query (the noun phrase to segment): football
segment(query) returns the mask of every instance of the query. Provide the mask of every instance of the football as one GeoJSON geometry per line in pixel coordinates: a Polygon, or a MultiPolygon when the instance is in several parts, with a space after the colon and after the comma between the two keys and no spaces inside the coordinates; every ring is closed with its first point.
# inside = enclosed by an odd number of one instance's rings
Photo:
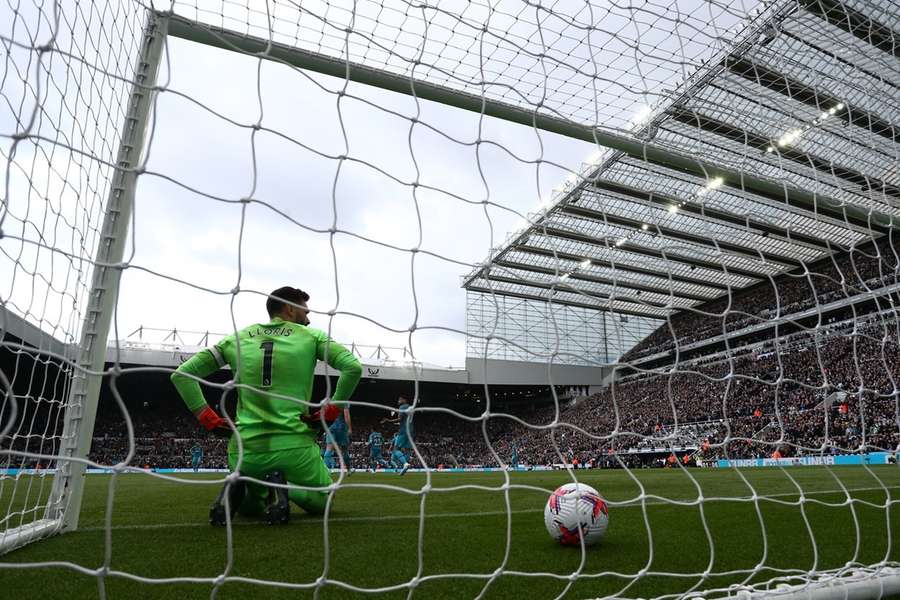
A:
{"type": "Polygon", "coordinates": [[[604,537],[609,522],[608,507],[605,501],[595,489],[583,483],[568,483],[559,487],[550,496],[544,508],[545,525],[551,536],[562,545],[578,546],[583,542],[585,546],[596,544],[604,537]]]}

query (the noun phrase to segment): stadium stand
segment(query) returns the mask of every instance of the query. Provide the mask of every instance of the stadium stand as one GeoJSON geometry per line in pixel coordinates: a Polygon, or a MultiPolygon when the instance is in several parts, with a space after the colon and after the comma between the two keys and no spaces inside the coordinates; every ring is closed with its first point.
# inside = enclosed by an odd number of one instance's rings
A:
{"type": "Polygon", "coordinates": [[[765,323],[779,316],[785,316],[842,299],[848,299],[864,292],[873,291],[898,283],[898,242],[884,239],[877,244],[868,243],[811,265],[803,271],[782,275],[732,295],[730,307],[727,297],[674,315],[649,336],[629,351],[621,361],[626,362],[673,349],[677,345],[682,346],[713,336],[717,336],[755,324],[765,323]]]}
{"type": "MultiPolygon", "coordinates": [[[[795,323],[792,334],[767,328],[725,346],[713,344],[675,361],[670,325],[664,325],[625,355],[618,379],[606,389],[588,397],[565,386],[556,391],[561,406],[557,416],[549,391],[539,401],[508,403],[503,410],[530,425],[496,414],[483,423],[475,409],[464,419],[447,412],[424,411],[416,415],[416,441],[423,460],[431,467],[498,466],[509,461],[513,443],[518,447],[520,464],[549,465],[565,462],[606,467],[665,464],[672,453],[692,464],[721,457],[739,458],[856,452],[863,446],[894,452],[900,357],[898,327],[892,308],[895,296],[886,292],[880,300],[856,305],[852,301],[867,292],[897,284],[897,247],[884,242],[839,255],[803,274],[787,274],[735,296],[730,307],[717,300],[702,307],[702,312],[682,312],[670,318],[681,347],[722,334],[723,325],[730,333],[780,317],[785,324],[802,311],[844,298],[843,307],[818,317],[826,326],[808,328],[795,323]],[[556,419],[566,427],[549,427],[556,419]],[[641,359],[665,355],[654,362],[641,359]]],[[[204,449],[204,468],[225,468],[226,440],[203,436],[181,406],[165,375],[143,374],[120,378],[134,431],[132,466],[158,468],[189,467],[191,446],[198,442],[204,449]]],[[[90,459],[103,466],[125,460],[129,449],[122,411],[106,389],[97,422],[90,459]]],[[[15,419],[30,426],[13,431],[4,445],[52,454],[58,439],[36,435],[59,418],[57,404],[35,397],[19,404],[30,412],[15,419]]],[[[354,467],[366,467],[365,440],[370,430],[379,429],[388,440],[394,431],[379,423],[380,411],[354,415],[353,449],[354,467]]],[[[43,360],[25,350],[5,349],[2,357],[4,368],[14,372],[17,363],[43,360]]],[[[59,364],[44,360],[37,372],[49,391],[61,380],[59,364]]],[[[373,382],[366,394],[391,402],[395,392],[386,382],[373,382]]],[[[459,401],[476,403],[483,393],[481,386],[468,386],[459,401]]]]}
{"type": "MultiPolygon", "coordinates": [[[[486,435],[502,462],[509,462],[511,444],[517,445],[522,465],[550,465],[565,462],[608,467],[662,464],[673,451],[681,461],[688,454],[691,463],[720,457],[741,458],[811,454],[851,453],[860,450],[864,434],[867,447],[895,451],[892,434],[897,394],[893,383],[900,374],[897,334],[888,335],[888,328],[897,329],[897,323],[873,314],[863,328],[857,320],[836,323],[815,332],[803,332],[753,345],[739,353],[723,352],[678,365],[676,370],[629,375],[602,392],[560,410],[559,421],[567,427],[550,430],[555,414],[554,405],[511,411],[532,427],[524,426],[511,419],[496,415],[483,426],[480,420],[469,421],[444,412],[424,412],[416,416],[416,442],[424,460],[430,467],[500,466],[487,444],[486,435]],[[825,401],[833,390],[846,390],[841,403],[825,401]],[[615,444],[611,444],[614,430],[620,432],[615,444]],[[887,366],[880,364],[883,351],[887,366]]],[[[133,464],[154,467],[187,467],[190,447],[198,441],[205,449],[204,467],[224,466],[224,440],[201,437],[173,400],[163,412],[153,408],[132,411],[136,442],[133,464]]],[[[101,414],[91,459],[108,465],[124,458],[127,448],[120,420],[101,414]]],[[[378,422],[377,413],[354,419],[353,466],[364,469],[366,458],[364,441],[374,427],[389,438],[393,431],[378,422]]]]}

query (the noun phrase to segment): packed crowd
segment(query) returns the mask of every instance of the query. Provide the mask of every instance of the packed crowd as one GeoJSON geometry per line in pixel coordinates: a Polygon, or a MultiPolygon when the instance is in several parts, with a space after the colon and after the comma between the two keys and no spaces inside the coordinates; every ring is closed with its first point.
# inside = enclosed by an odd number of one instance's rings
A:
{"type": "MultiPolygon", "coordinates": [[[[900,441],[896,383],[900,381],[900,358],[896,322],[873,318],[868,321],[850,321],[761,343],[739,355],[708,356],[668,371],[628,376],[600,393],[569,402],[514,413],[465,418],[427,408],[415,411],[416,466],[423,461],[431,467],[501,466],[511,464],[514,446],[521,465],[569,464],[616,467],[657,464],[673,453],[691,463],[723,457],[744,458],[849,453],[878,450],[895,451],[900,441]]],[[[191,446],[198,442],[205,448],[204,467],[225,466],[225,440],[198,437],[194,428],[151,420],[145,423],[132,414],[136,429],[133,465],[188,467],[191,446]]],[[[375,417],[354,418],[351,451],[354,468],[368,466],[367,434],[376,429],[389,441],[394,431],[375,417]]],[[[123,458],[128,447],[124,439],[107,431],[95,438],[93,460],[107,465],[123,458]]]]}
{"type": "MultiPolygon", "coordinates": [[[[213,437],[202,437],[194,430],[191,437],[176,438],[167,436],[147,437],[134,437],[133,456],[126,464],[141,468],[191,468],[191,450],[197,444],[203,449],[202,467],[216,469],[227,468],[227,440],[213,437]]],[[[128,438],[124,436],[116,436],[95,437],[90,455],[91,460],[103,466],[110,466],[126,460],[129,448],[128,438]]]]}
{"type": "Polygon", "coordinates": [[[734,331],[770,320],[777,317],[801,312],[817,305],[821,306],[870,290],[874,290],[898,283],[898,267],[897,243],[892,247],[885,240],[876,245],[865,244],[833,260],[829,259],[819,264],[809,266],[807,273],[781,275],[756,287],[705,305],[700,312],[686,311],[675,315],[625,355],[624,362],[670,350],[679,347],[734,331]]]}
{"type": "MultiPolygon", "coordinates": [[[[898,406],[900,375],[900,351],[897,322],[875,316],[840,323],[763,342],[737,356],[733,353],[710,356],[661,372],[630,376],[558,413],[553,406],[517,415],[530,426],[497,415],[487,421],[486,431],[495,452],[507,463],[515,444],[520,462],[535,465],[568,463],[616,466],[657,463],[661,453],[689,454],[692,463],[723,457],[742,458],[850,453],[881,450],[894,453],[900,443],[900,410],[898,406]]],[[[468,425],[448,432],[449,448],[441,447],[443,452],[458,450],[471,464],[496,465],[479,425],[468,425]]],[[[445,422],[434,422],[433,427],[446,428],[445,422]]]]}
{"type": "MultiPolygon", "coordinates": [[[[601,392],[585,397],[584,391],[559,390],[558,402],[511,412],[468,417],[427,407],[414,410],[415,467],[425,463],[432,467],[498,466],[511,464],[514,450],[521,465],[571,464],[616,467],[657,464],[673,453],[694,463],[723,457],[749,458],[896,450],[900,441],[900,411],[898,405],[900,374],[900,325],[886,312],[760,342],[743,350],[706,356],[651,372],[626,375],[601,392]]],[[[226,468],[227,440],[202,434],[194,420],[173,401],[167,410],[145,405],[128,406],[134,443],[130,445],[122,413],[117,409],[102,411],[97,420],[90,459],[101,466],[123,462],[131,450],[129,465],[144,468],[190,468],[192,446],[203,448],[202,468],[226,468]]],[[[367,435],[376,429],[389,441],[398,426],[381,422],[382,414],[362,413],[354,416],[351,451],[355,468],[368,466],[367,435]]],[[[13,448],[52,455],[59,437],[41,436],[38,425],[12,430],[13,448]]],[[[16,466],[36,466],[41,460],[15,458],[16,466]]],[[[37,421],[23,413],[23,419],[37,421]]]]}
{"type": "MultiPolygon", "coordinates": [[[[622,453],[650,438],[676,442],[674,425],[710,421],[719,422],[693,439],[698,458],[750,458],[822,453],[849,453],[865,450],[895,451],[900,441],[896,382],[900,380],[896,324],[876,322],[861,328],[852,321],[813,333],[802,333],[759,346],[739,356],[719,356],[681,365],[666,374],[632,376],[579,406],[580,416],[567,415],[569,422],[591,424],[584,429],[600,437],[616,430],[622,432],[599,449],[622,453]]],[[[598,441],[579,434],[579,451],[589,454],[598,450],[598,441]]]]}
{"type": "MultiPolygon", "coordinates": [[[[655,372],[627,375],[602,392],[588,396],[565,393],[566,398],[537,408],[463,418],[446,410],[416,409],[414,415],[416,451],[413,465],[437,467],[498,466],[511,464],[515,448],[520,465],[572,464],[613,467],[657,464],[673,453],[694,463],[723,457],[748,458],[897,450],[900,439],[897,384],[900,380],[900,349],[897,322],[883,315],[848,321],[763,342],[738,352],[707,356],[655,372]]],[[[161,411],[154,407],[129,407],[134,443],[129,445],[122,414],[114,409],[98,416],[90,459],[101,466],[123,462],[131,449],[129,465],[144,468],[190,468],[192,446],[203,448],[202,468],[226,468],[226,440],[202,434],[190,415],[161,411]]],[[[351,452],[356,469],[368,466],[367,436],[376,429],[389,441],[397,427],[380,421],[381,414],[354,416],[351,452]]],[[[24,432],[13,442],[20,448],[51,454],[57,440],[40,441],[24,432]]],[[[17,460],[19,466],[36,466],[40,460],[17,460]]]]}

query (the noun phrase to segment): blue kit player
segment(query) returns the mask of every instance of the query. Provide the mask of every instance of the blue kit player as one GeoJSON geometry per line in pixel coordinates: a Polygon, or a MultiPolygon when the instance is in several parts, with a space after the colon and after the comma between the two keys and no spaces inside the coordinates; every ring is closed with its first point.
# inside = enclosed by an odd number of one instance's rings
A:
{"type": "Polygon", "coordinates": [[[369,469],[373,472],[377,471],[378,466],[384,466],[384,461],[382,457],[384,441],[381,433],[377,431],[372,431],[369,436],[367,442],[369,449],[369,469]]]}
{"type": "Polygon", "coordinates": [[[387,419],[385,421],[399,423],[399,428],[398,433],[393,437],[392,456],[392,463],[396,464],[400,464],[401,475],[406,473],[410,466],[406,451],[412,451],[413,445],[412,441],[414,432],[413,425],[413,418],[408,399],[401,395],[398,398],[398,415],[396,419],[387,419]]]}
{"type": "Polygon", "coordinates": [[[409,467],[410,466],[406,455],[400,447],[400,437],[398,432],[392,439],[392,447],[390,464],[394,468],[400,471],[401,475],[405,474],[409,467]]]}
{"type": "Polygon", "coordinates": [[[326,432],[326,442],[327,444],[324,458],[327,468],[336,468],[341,465],[341,460],[334,460],[337,453],[343,460],[343,467],[348,473],[352,473],[349,450],[350,444],[351,425],[350,412],[349,408],[344,408],[341,413],[328,428],[326,432]]]}
{"type": "Polygon", "coordinates": [[[519,466],[518,446],[518,442],[513,442],[511,448],[511,465],[513,470],[518,470],[519,466]]]}
{"type": "Polygon", "coordinates": [[[195,473],[198,472],[202,460],[203,454],[203,450],[200,445],[195,443],[191,449],[191,462],[192,468],[195,473]]]}

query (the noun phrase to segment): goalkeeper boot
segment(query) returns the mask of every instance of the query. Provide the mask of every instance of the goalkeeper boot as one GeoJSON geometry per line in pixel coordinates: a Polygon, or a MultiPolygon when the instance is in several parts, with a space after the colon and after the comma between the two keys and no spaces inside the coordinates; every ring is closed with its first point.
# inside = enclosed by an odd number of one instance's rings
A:
{"type": "Polygon", "coordinates": [[[210,509],[209,516],[209,521],[211,525],[218,526],[225,526],[227,522],[226,511],[232,519],[233,519],[244,497],[245,491],[245,485],[241,480],[234,483],[226,482],[210,509]],[[226,510],[226,493],[228,496],[228,509],[226,510]]]}
{"type": "MultiPolygon", "coordinates": [[[[287,488],[273,486],[269,487],[268,500],[268,504],[265,510],[265,514],[266,522],[271,525],[284,524],[288,523],[290,514],[290,506],[287,488]]],[[[264,477],[267,484],[286,485],[285,477],[281,471],[275,471],[264,477]]]]}

